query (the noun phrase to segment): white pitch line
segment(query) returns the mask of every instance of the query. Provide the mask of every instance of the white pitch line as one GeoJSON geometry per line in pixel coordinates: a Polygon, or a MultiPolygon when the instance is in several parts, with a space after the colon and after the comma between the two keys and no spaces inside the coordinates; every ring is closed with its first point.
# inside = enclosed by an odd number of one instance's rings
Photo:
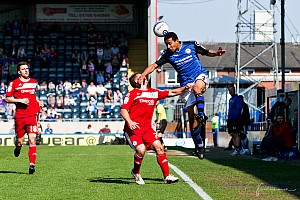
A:
{"type": "Polygon", "coordinates": [[[170,163],[169,162],[169,167],[175,171],[186,183],[190,185],[190,187],[192,187],[201,198],[205,200],[212,200],[212,199],[208,194],[204,192],[204,190],[195,183],[183,172],[175,166],[170,163]]]}

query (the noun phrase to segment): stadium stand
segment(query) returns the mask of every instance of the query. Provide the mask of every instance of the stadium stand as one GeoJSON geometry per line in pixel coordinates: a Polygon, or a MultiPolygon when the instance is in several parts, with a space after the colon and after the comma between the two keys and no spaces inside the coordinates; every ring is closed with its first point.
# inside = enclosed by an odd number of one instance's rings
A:
{"type": "MultiPolygon", "coordinates": [[[[15,77],[10,76],[10,66],[13,60],[16,63],[20,61],[18,57],[11,54],[10,49],[13,43],[18,47],[23,46],[27,55],[26,61],[29,63],[31,76],[38,81],[41,85],[44,81],[47,85],[51,80],[56,87],[60,81],[68,80],[72,85],[76,80],[81,83],[84,79],[89,84],[90,80],[96,83],[96,75],[98,71],[102,71],[104,79],[103,85],[114,92],[119,88],[124,96],[128,91],[128,80],[124,74],[128,73],[127,66],[122,66],[122,62],[126,57],[128,63],[127,52],[128,46],[119,46],[118,38],[126,38],[126,32],[96,32],[95,45],[89,44],[88,34],[84,32],[76,35],[69,32],[62,32],[42,33],[31,31],[27,35],[23,35],[16,39],[9,35],[0,32],[0,64],[1,68],[0,75],[0,80],[7,86],[10,81],[15,77]],[[106,58],[113,59],[113,54],[110,47],[119,48],[121,52],[116,54],[119,62],[118,66],[113,69],[113,73],[110,77],[103,66],[98,66],[98,59],[102,59],[103,64],[113,61],[106,58]],[[102,57],[96,54],[97,44],[101,44],[105,50],[109,52],[107,57],[102,57]],[[74,51],[78,50],[78,62],[74,62],[74,51]],[[88,52],[88,60],[82,57],[83,50],[88,52]],[[93,67],[87,64],[90,59],[92,59],[93,67]],[[87,74],[83,73],[84,66],[86,68],[87,74]],[[85,66],[82,63],[86,64],[85,66]]],[[[72,87],[70,91],[63,91],[43,89],[37,90],[37,98],[44,101],[45,105],[49,106],[48,102],[50,94],[56,99],[55,108],[61,119],[70,120],[74,119],[85,120],[121,120],[120,111],[120,105],[110,103],[104,104],[104,95],[98,94],[96,99],[93,100],[97,106],[98,113],[89,115],[86,109],[88,99],[86,91],[82,90],[82,84],[78,88],[79,93],[71,92],[76,89],[72,87]],[[68,94],[73,101],[67,108],[62,102],[57,103],[60,93],[64,97],[68,94]]],[[[6,113],[1,113],[2,120],[7,118],[6,113]]]]}

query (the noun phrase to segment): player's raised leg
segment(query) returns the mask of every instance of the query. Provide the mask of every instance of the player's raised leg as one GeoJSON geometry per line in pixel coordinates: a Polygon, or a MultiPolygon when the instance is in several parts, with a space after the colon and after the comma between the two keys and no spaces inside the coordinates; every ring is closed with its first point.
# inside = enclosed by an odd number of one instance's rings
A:
{"type": "Polygon", "coordinates": [[[198,157],[199,159],[203,159],[204,157],[203,152],[204,154],[203,143],[202,139],[200,135],[201,129],[201,124],[197,121],[195,119],[194,106],[190,106],[188,107],[187,108],[189,120],[190,125],[191,135],[195,144],[195,153],[198,157]]]}

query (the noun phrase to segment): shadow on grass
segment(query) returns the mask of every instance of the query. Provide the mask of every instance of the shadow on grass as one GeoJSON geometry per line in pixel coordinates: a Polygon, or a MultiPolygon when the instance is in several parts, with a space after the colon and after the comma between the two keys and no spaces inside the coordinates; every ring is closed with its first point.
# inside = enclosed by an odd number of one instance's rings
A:
{"type": "MultiPolygon", "coordinates": [[[[264,183],[253,183],[253,187],[260,187],[262,190],[278,188],[275,190],[283,190],[298,198],[300,195],[300,158],[289,158],[287,161],[283,158],[279,159],[278,162],[265,162],[260,159],[267,157],[262,155],[256,155],[230,156],[231,151],[226,151],[222,148],[207,147],[205,155],[205,159],[215,163],[221,165],[237,169],[238,170],[254,176],[261,180],[264,183]]],[[[194,149],[187,149],[180,147],[168,147],[168,156],[190,156],[194,149]]]]}
{"type": "MultiPolygon", "coordinates": [[[[134,180],[134,178],[119,178],[103,177],[96,177],[94,178],[88,179],[88,181],[92,182],[107,183],[124,184],[136,184],[134,180]]],[[[155,182],[159,182],[160,185],[162,183],[162,179],[148,178],[143,178],[144,181],[155,182]]]]}
{"type": "Polygon", "coordinates": [[[27,173],[22,172],[10,171],[0,171],[0,174],[29,174],[27,173]]]}

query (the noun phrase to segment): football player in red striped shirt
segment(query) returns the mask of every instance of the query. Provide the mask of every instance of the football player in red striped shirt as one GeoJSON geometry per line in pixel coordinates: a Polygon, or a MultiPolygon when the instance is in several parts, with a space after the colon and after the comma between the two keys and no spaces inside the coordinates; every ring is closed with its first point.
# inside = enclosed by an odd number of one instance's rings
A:
{"type": "Polygon", "coordinates": [[[141,85],[138,81],[141,74],[136,73],[131,76],[129,80],[131,85],[134,89],[128,93],[124,99],[120,114],[122,115],[126,122],[124,128],[124,133],[127,140],[130,146],[135,150],[134,161],[134,167],[131,172],[134,177],[137,184],[145,184],[140,174],[140,169],[146,150],[151,149],[156,152],[157,161],[161,168],[164,178],[164,183],[173,183],[178,181],[178,178],[170,174],[169,173],[168,158],[167,160],[166,154],[162,145],[159,139],[156,134],[156,131],[152,127],[152,119],[155,107],[158,100],[168,97],[175,96],[180,94],[187,88],[192,85],[186,85],[188,86],[169,90],[160,90],[148,87],[148,82],[145,78],[141,85]]]}
{"type": "Polygon", "coordinates": [[[29,67],[26,62],[19,62],[17,65],[17,69],[19,77],[12,81],[9,85],[6,95],[6,101],[9,103],[15,103],[16,105],[15,121],[16,139],[14,154],[17,158],[20,154],[25,135],[27,132],[29,143],[29,148],[28,153],[30,164],[29,170],[29,174],[33,174],[35,172],[36,152],[36,135],[38,134],[37,123],[37,115],[40,109],[40,103],[37,99],[36,95],[36,91],[38,88],[38,83],[35,79],[29,78],[29,67]]]}

